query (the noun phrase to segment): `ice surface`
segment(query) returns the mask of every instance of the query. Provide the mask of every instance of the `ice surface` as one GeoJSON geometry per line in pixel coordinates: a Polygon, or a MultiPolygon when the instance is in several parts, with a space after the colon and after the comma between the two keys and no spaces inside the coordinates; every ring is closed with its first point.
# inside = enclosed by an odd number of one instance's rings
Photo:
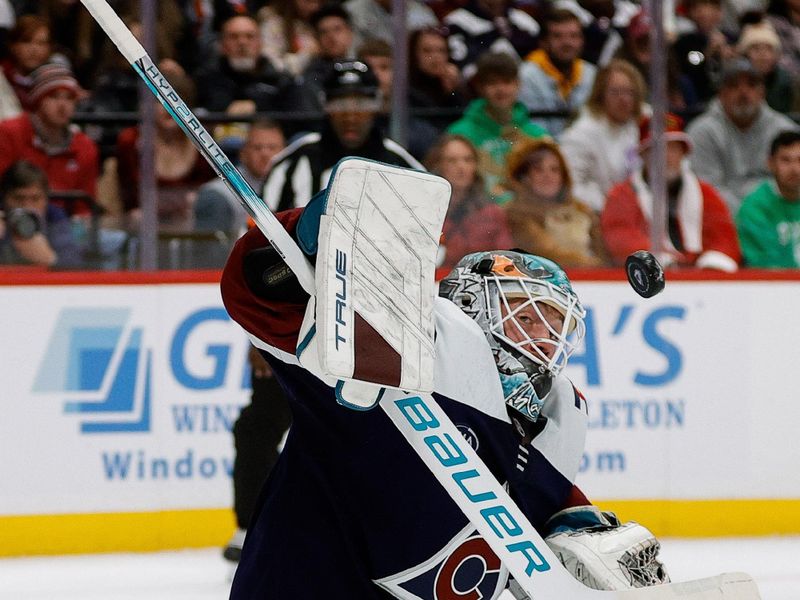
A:
{"type": "MultiPolygon", "coordinates": [[[[220,548],[144,554],[119,554],[1,559],[0,564],[0,600],[226,600],[233,571],[231,565],[222,558],[220,548]]],[[[797,600],[800,596],[800,537],[770,537],[766,538],[739,538],[691,540],[663,539],[662,556],[674,580],[692,579],[728,571],[746,571],[758,581],[763,600],[797,600]]]]}
{"type": "Polygon", "coordinates": [[[662,556],[674,581],[698,578],[723,572],[742,571],[750,574],[756,580],[763,600],[800,600],[800,536],[779,537],[735,538],[685,540],[669,539],[663,540],[662,556]]]}

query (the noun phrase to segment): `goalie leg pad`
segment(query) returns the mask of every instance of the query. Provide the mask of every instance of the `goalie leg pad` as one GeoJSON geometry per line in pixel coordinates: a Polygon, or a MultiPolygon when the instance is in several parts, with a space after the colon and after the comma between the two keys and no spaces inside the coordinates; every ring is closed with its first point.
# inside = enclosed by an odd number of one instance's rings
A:
{"type": "Polygon", "coordinates": [[[572,575],[588,587],[600,590],[621,590],[651,586],[670,582],[663,564],[658,559],[660,544],[649,530],[634,521],[617,526],[602,526],[556,533],[545,538],[548,545],[572,575]]]}

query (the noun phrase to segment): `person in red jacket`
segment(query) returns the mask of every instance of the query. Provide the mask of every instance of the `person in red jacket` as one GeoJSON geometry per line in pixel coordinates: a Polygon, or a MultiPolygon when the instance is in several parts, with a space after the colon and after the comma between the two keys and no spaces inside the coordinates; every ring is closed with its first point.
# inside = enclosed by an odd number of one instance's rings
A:
{"type": "MultiPolygon", "coordinates": [[[[178,124],[161,104],[156,104],[154,151],[155,155],[155,172],[158,186],[157,209],[159,225],[169,229],[191,229],[193,204],[198,188],[216,176],[213,169],[196,149],[189,137],[185,135],[178,124]]],[[[120,193],[128,228],[138,228],[141,217],[141,208],[139,202],[140,173],[139,169],[140,127],[136,125],[124,129],[118,134],[116,147],[117,169],[120,186],[120,193]]],[[[178,95],[189,105],[193,107],[196,90],[194,83],[184,72],[174,70],[168,77],[178,95]]]]}
{"type": "MultiPolygon", "coordinates": [[[[661,252],[658,257],[665,267],[691,267],[732,272],[737,270],[741,255],[738,239],[731,215],[720,195],[712,185],[697,178],[686,159],[691,151],[691,142],[682,129],[681,118],[668,113],[666,120],[665,134],[667,141],[665,166],[668,192],[668,215],[661,252]]],[[[649,248],[651,244],[650,228],[653,212],[653,199],[645,166],[637,170],[626,180],[610,188],[601,218],[601,227],[606,245],[614,261],[619,264],[624,264],[626,257],[634,251],[649,248]]],[[[646,166],[651,142],[649,120],[644,120],[640,129],[640,153],[646,166]]]]}
{"type": "MultiPolygon", "coordinates": [[[[25,160],[39,167],[46,173],[51,193],[67,191],[82,192],[92,199],[96,198],[96,184],[98,176],[98,149],[94,142],[71,123],[78,101],[85,93],[68,67],[50,62],[40,67],[32,75],[32,85],[29,97],[32,110],[0,123],[0,174],[4,173],[16,161],[25,160]]],[[[87,204],[80,202],[62,207],[70,213],[86,213],[89,209],[87,204]]]]}
{"type": "MultiPolygon", "coordinates": [[[[189,230],[192,226],[192,209],[197,190],[215,176],[214,171],[163,106],[157,103],[156,108],[154,144],[156,180],[158,187],[157,208],[159,225],[166,229],[189,230]]],[[[119,177],[122,205],[129,228],[137,228],[141,219],[141,208],[139,204],[139,185],[141,176],[139,168],[140,125],[124,128],[117,137],[117,176],[119,177]]],[[[183,71],[173,70],[169,76],[172,86],[178,94],[189,106],[193,106],[196,90],[194,83],[183,71]]]]}

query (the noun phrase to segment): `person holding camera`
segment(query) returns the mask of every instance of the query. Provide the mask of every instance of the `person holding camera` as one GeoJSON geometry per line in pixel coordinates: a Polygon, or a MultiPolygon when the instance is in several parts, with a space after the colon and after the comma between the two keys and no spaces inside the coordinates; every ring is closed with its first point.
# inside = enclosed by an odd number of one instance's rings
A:
{"type": "Polygon", "coordinates": [[[81,266],[81,251],[73,238],[70,220],[62,209],[48,202],[48,182],[45,173],[38,167],[27,161],[18,161],[10,166],[0,178],[0,264],[22,264],[61,268],[73,268],[81,266]]]}
{"type": "MultiPolygon", "coordinates": [[[[62,192],[81,192],[91,199],[97,198],[98,160],[98,149],[95,143],[74,125],[73,119],[78,101],[86,95],[69,68],[54,62],[39,67],[31,74],[32,84],[29,94],[30,109],[15,117],[0,122],[0,173],[4,172],[13,163],[19,160],[28,160],[45,171],[50,190],[62,192]]],[[[90,204],[82,201],[66,204],[57,199],[53,203],[63,207],[68,214],[88,215],[91,210],[90,204]]]]}

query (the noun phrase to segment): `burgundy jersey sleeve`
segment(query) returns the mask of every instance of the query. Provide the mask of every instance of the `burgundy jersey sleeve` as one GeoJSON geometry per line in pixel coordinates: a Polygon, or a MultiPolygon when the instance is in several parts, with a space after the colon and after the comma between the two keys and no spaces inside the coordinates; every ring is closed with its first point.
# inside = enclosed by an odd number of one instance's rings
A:
{"type": "MultiPolygon", "coordinates": [[[[305,312],[306,304],[288,301],[267,300],[254,294],[247,284],[244,269],[244,258],[252,251],[266,247],[269,243],[261,232],[254,226],[235,245],[223,271],[221,282],[221,288],[223,303],[232,319],[252,335],[269,345],[294,355],[299,331],[305,312]]],[[[293,233],[302,209],[294,209],[276,214],[277,218],[289,233],[293,233]]]]}
{"type": "Polygon", "coordinates": [[[591,505],[592,503],[578,487],[573,484],[573,486],[568,496],[562,509],[572,508],[574,507],[591,505]]]}

